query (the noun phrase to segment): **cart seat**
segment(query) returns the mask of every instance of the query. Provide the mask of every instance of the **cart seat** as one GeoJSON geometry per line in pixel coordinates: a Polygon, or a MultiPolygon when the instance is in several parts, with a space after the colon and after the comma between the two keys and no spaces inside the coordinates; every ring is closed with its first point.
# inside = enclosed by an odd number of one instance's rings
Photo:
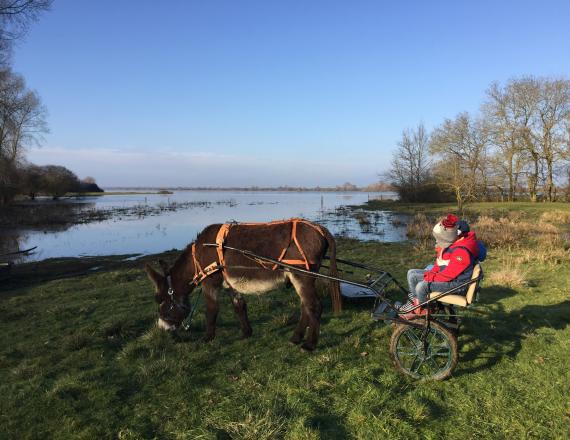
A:
{"type": "MultiPolygon", "coordinates": [[[[437,301],[442,303],[455,305],[463,307],[466,307],[474,302],[476,298],[476,293],[479,286],[480,279],[477,281],[472,282],[469,286],[465,296],[461,295],[452,294],[446,295],[438,299],[437,301]]],[[[481,267],[478,262],[474,267],[472,276],[470,280],[477,280],[481,273],[481,267]]],[[[432,299],[438,295],[439,295],[443,292],[431,292],[429,295],[429,299],[432,299]]]]}

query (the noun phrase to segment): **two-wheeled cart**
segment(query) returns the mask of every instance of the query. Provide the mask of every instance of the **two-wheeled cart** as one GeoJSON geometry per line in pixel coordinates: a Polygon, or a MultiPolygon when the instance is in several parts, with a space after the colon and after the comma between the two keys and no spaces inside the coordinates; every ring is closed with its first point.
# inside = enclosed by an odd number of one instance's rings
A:
{"type": "MultiPolygon", "coordinates": [[[[407,296],[407,291],[401,283],[387,271],[356,262],[336,258],[337,263],[367,272],[365,281],[359,282],[311,271],[270,258],[258,255],[250,251],[223,245],[224,250],[237,252],[254,260],[276,265],[282,270],[292,271],[314,277],[341,283],[343,296],[353,298],[374,298],[374,304],[371,314],[373,320],[392,324],[393,328],[389,346],[389,354],[397,370],[407,376],[418,379],[442,380],[451,376],[458,362],[458,348],[457,337],[461,322],[456,307],[467,307],[476,302],[483,274],[480,264],[475,265],[472,278],[459,286],[444,292],[431,292],[428,300],[403,312],[387,296],[387,290],[395,288],[407,296]],[[427,312],[414,319],[404,319],[400,316],[415,311],[421,307],[425,308],[427,312]]],[[[219,246],[213,243],[205,246],[219,246]]]]}

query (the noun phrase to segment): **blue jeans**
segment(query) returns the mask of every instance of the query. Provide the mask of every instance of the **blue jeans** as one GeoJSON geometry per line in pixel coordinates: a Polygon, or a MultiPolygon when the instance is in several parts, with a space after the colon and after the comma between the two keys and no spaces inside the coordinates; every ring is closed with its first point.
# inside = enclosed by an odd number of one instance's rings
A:
{"type": "MultiPolygon", "coordinates": [[[[421,304],[428,299],[428,293],[433,292],[444,292],[459,286],[460,285],[465,283],[465,281],[438,282],[430,282],[422,281],[417,284],[415,294],[421,304]]],[[[452,294],[460,294],[464,293],[465,289],[458,290],[452,294]]]]}
{"type": "Polygon", "coordinates": [[[407,273],[407,280],[409,288],[409,292],[410,292],[408,296],[410,300],[416,297],[416,287],[419,283],[423,281],[423,275],[425,271],[422,269],[410,269],[407,273]]]}
{"type": "MultiPolygon", "coordinates": [[[[410,300],[417,298],[421,303],[427,300],[429,292],[444,292],[465,283],[465,281],[437,282],[428,282],[423,280],[423,275],[425,271],[422,269],[410,269],[407,274],[407,279],[410,290],[409,296],[410,300]]],[[[464,292],[459,291],[454,293],[459,294],[464,292]]]]}

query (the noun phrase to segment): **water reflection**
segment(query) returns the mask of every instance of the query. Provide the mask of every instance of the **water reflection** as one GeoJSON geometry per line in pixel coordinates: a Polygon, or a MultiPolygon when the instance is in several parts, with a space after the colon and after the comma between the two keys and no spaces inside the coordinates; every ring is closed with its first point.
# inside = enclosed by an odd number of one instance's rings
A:
{"type": "Polygon", "coordinates": [[[139,253],[145,254],[183,248],[208,224],[235,221],[262,222],[293,217],[302,217],[319,222],[331,230],[334,235],[368,240],[399,241],[405,239],[405,217],[386,212],[371,212],[349,209],[345,205],[357,205],[366,202],[370,196],[366,193],[245,192],[210,191],[177,191],[170,195],[145,194],[90,197],[56,206],[50,215],[57,223],[48,227],[36,228],[23,225],[21,229],[0,232],[1,247],[7,251],[38,246],[38,250],[28,260],[39,260],[50,257],[139,253]],[[77,210],[79,218],[100,220],[88,223],[72,224],[57,221],[64,217],[59,209],[77,210]]]}

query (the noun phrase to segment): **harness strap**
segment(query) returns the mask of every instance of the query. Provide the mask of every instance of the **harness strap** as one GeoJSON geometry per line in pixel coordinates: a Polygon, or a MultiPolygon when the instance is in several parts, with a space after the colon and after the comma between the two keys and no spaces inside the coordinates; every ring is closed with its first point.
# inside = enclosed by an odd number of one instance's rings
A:
{"type": "Polygon", "coordinates": [[[203,270],[200,265],[196,256],[196,247],[195,242],[192,246],[192,256],[195,269],[195,274],[192,280],[192,284],[196,285],[200,284],[203,280],[213,273],[214,273],[223,267],[216,262],[214,262],[207,266],[203,270]]]}
{"type": "MultiPolygon", "coordinates": [[[[297,234],[297,225],[300,220],[298,219],[292,219],[292,225],[291,238],[289,243],[284,248],[278,258],[277,261],[293,265],[305,265],[306,269],[309,270],[309,265],[305,255],[301,247],[300,246],[296,236],[297,234]],[[284,257],[291,244],[291,243],[295,243],[300,253],[304,260],[296,259],[284,259],[284,257]]],[[[274,264],[271,270],[275,270],[278,268],[278,264],[274,264]]]]}
{"type": "Polygon", "coordinates": [[[225,267],[224,252],[223,248],[225,241],[230,229],[231,225],[230,223],[224,223],[220,228],[217,234],[216,238],[216,242],[217,246],[216,249],[218,256],[219,263],[222,267],[222,272],[227,281],[227,272],[225,267]]]}
{"type": "MultiPolygon", "coordinates": [[[[289,246],[289,245],[283,249],[279,256],[277,260],[281,262],[282,260],[283,262],[283,258],[289,246]]],[[[276,270],[278,268],[278,264],[274,264],[272,268],[272,270],[276,270]]]]}
{"type": "MultiPolygon", "coordinates": [[[[290,222],[292,223],[291,239],[281,252],[277,261],[292,265],[304,265],[306,270],[310,270],[310,264],[302,247],[297,237],[297,227],[298,223],[303,223],[310,226],[318,231],[326,239],[326,235],[320,226],[299,218],[294,218],[289,220],[276,221],[265,223],[240,223],[240,225],[251,226],[260,226],[282,224],[290,222]],[[292,243],[294,243],[303,259],[283,259],[292,243]]],[[[202,269],[196,257],[196,244],[192,244],[192,254],[195,270],[195,275],[191,283],[197,285],[210,275],[221,269],[223,275],[227,283],[228,275],[224,255],[224,245],[231,227],[234,223],[225,223],[221,225],[216,236],[216,249],[218,258],[218,262],[214,262],[202,269]]],[[[257,261],[262,267],[268,268],[264,262],[257,261]]],[[[275,264],[269,269],[276,270],[279,266],[275,264]]]]}
{"type": "Polygon", "coordinates": [[[297,225],[298,221],[296,219],[293,223],[293,227],[292,238],[298,249],[300,253],[303,258],[306,270],[310,270],[310,268],[309,263],[304,251],[301,246],[297,238],[297,233],[296,235],[297,229],[297,225]]]}

